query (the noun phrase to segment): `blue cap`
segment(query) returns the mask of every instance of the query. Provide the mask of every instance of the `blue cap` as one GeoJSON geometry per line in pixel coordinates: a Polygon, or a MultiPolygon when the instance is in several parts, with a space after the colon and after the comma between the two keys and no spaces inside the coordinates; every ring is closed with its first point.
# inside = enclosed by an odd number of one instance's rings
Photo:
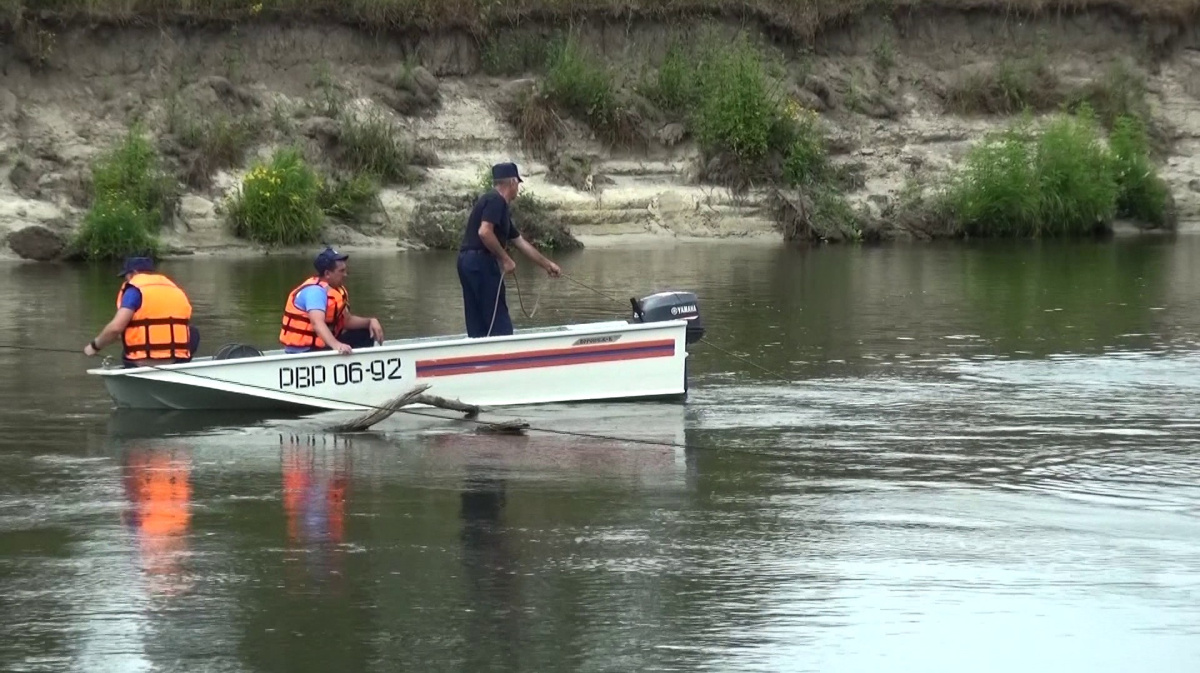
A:
{"type": "Polygon", "coordinates": [[[124,259],[124,264],[121,271],[116,275],[120,277],[135,271],[152,271],[154,268],[154,263],[152,259],[148,257],[128,257],[124,259]]]}
{"type": "Polygon", "coordinates": [[[314,267],[319,274],[331,270],[335,267],[337,261],[342,261],[348,259],[348,255],[339,253],[330,246],[317,255],[314,261],[314,267]]]}
{"type": "Polygon", "coordinates": [[[519,182],[523,182],[519,174],[517,164],[510,162],[494,164],[492,170],[492,177],[493,181],[505,179],[514,178],[519,182]]]}

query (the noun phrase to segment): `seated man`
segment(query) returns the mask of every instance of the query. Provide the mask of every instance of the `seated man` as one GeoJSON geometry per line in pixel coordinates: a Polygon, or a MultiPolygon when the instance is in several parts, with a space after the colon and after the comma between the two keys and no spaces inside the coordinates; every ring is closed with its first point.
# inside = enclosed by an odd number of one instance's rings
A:
{"type": "Polygon", "coordinates": [[[377,319],[354,316],[348,308],[348,291],[345,286],[348,255],[340,254],[328,247],[313,260],[317,274],[303,282],[289,294],[284,310],[279,340],[288,354],[331,349],[343,354],[350,354],[355,347],[368,347],[375,343],[382,343],[384,339],[383,331],[377,319]]]}
{"type": "Polygon", "coordinates": [[[131,257],[126,259],[122,271],[117,275],[126,278],[117,295],[117,312],[97,337],[91,340],[84,350],[85,355],[93,356],[120,336],[123,344],[123,360],[125,367],[153,366],[191,361],[199,344],[199,333],[190,323],[192,308],[187,294],[166,276],[155,272],[153,259],[145,257],[131,257]]]}

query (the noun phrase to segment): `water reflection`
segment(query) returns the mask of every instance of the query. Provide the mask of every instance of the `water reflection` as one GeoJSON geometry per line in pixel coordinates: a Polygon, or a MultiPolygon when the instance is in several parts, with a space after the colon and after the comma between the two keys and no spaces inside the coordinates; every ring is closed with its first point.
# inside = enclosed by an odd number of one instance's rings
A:
{"type": "Polygon", "coordinates": [[[517,652],[521,642],[523,615],[520,565],[511,535],[511,528],[503,521],[506,502],[506,481],[476,467],[472,469],[464,482],[460,498],[462,561],[467,590],[467,603],[472,606],[465,630],[469,642],[486,645],[471,648],[466,661],[466,670],[478,670],[478,666],[502,664],[511,671],[519,659],[517,652]]]}
{"type": "Polygon", "coordinates": [[[125,452],[123,462],[123,486],[129,505],[123,512],[122,521],[133,534],[137,545],[140,567],[147,579],[150,594],[178,595],[191,586],[184,568],[188,553],[191,517],[191,458],[187,450],[146,446],[132,446],[125,452]]]}
{"type": "MultiPolygon", "coordinates": [[[[231,414],[117,412],[78,358],[0,351],[0,420],[10,441],[0,447],[0,670],[326,671],[333,670],[874,670],[997,670],[1122,670],[1191,671],[1199,659],[1200,505],[1197,413],[1200,237],[1172,244],[934,246],[784,250],[726,245],[586,252],[571,263],[572,275],[623,297],[672,286],[698,290],[714,341],[801,380],[784,385],[703,344],[692,349],[693,393],[686,405],[558,405],[490,414],[523,418],[538,428],[695,445],[695,450],[568,434],[484,435],[469,424],[397,414],[368,434],[336,438],[319,430],[352,414],[258,420],[231,414]]],[[[281,298],[310,264],[302,255],[290,261],[171,260],[168,271],[188,286],[214,347],[229,341],[272,342],[281,298]]],[[[30,343],[52,334],[74,350],[112,314],[111,269],[0,266],[11,321],[0,326],[0,342],[30,343]]],[[[451,258],[387,255],[354,263],[355,305],[388,318],[389,334],[433,333],[459,327],[462,310],[451,258]]],[[[540,279],[530,292],[546,289],[535,324],[608,317],[623,310],[573,285],[540,279]]]]}
{"type": "Polygon", "coordinates": [[[343,574],[346,506],[352,468],[350,451],[344,446],[334,447],[332,451],[318,447],[314,436],[286,438],[281,445],[282,505],[285,512],[290,562],[300,562],[306,570],[308,578],[319,581],[333,581],[335,590],[343,588],[338,580],[343,574]]]}
{"type": "Polygon", "coordinates": [[[241,432],[269,423],[281,423],[294,422],[303,417],[301,413],[280,411],[236,410],[207,411],[203,410],[152,410],[119,408],[111,411],[106,418],[107,436],[113,439],[161,438],[179,436],[213,434],[224,432],[241,432]]]}

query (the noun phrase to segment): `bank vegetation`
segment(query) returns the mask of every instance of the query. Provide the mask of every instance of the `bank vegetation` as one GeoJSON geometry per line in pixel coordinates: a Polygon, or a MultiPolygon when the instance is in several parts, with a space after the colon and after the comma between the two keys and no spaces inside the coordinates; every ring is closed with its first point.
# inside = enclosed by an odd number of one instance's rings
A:
{"type": "Polygon", "coordinates": [[[992,9],[1012,14],[1116,8],[1138,18],[1183,21],[1195,16],[1200,0],[736,0],[485,0],[0,0],[1,15],[10,22],[43,18],[62,20],[127,22],[158,21],[228,21],[254,19],[319,20],[333,19],[374,28],[400,27],[425,29],[476,28],[573,15],[600,14],[636,19],[657,19],[718,13],[755,16],[776,27],[785,28],[797,36],[808,36],[825,26],[867,10],[943,8],[953,10],[992,9]]]}
{"type": "MultiPolygon", "coordinates": [[[[700,29],[678,31],[659,62],[617,66],[588,48],[568,27],[535,34],[516,30],[479,31],[479,54],[486,74],[535,78],[502,102],[503,112],[528,150],[553,167],[562,166],[574,125],[582,125],[614,152],[692,141],[701,152],[698,181],[740,192],[769,189],[782,232],[787,238],[820,241],[872,239],[897,226],[931,237],[1085,236],[1109,231],[1115,219],[1126,218],[1146,228],[1173,226],[1172,199],[1155,166],[1171,141],[1150,113],[1145,83],[1137,72],[1118,64],[1093,82],[1066,84],[1040,52],[1011,57],[951,82],[941,97],[946,114],[1015,117],[1010,129],[978,140],[960,167],[936,180],[910,186],[881,216],[852,205],[848,195],[860,182],[853,165],[835,162],[827,120],[794,93],[796,74],[764,43],[743,34],[737,39],[700,29]]],[[[226,81],[224,98],[245,103],[198,113],[182,88],[165,101],[161,127],[149,136],[140,125],[93,164],[92,204],[72,245],[80,256],[98,258],[158,250],[160,227],[173,216],[183,189],[208,189],[218,172],[247,170],[220,206],[234,235],[265,246],[317,243],[329,221],[360,222],[378,211],[380,188],[413,186],[438,158],[407,141],[388,116],[350,109],[347,92],[327,75],[316,77],[315,93],[302,114],[246,103],[252,97],[226,81]],[[266,144],[274,149],[264,157],[250,151],[266,144]]],[[[1200,7],[1200,0],[1155,1],[923,0],[752,0],[748,2],[615,0],[485,2],[476,0],[0,0],[0,10],[26,60],[47,59],[57,48],[55,27],[73,21],[129,23],[336,20],[372,28],[469,29],[593,13],[651,17],[731,11],[755,16],[794,35],[810,35],[824,24],[867,9],[994,8],[1012,12],[1114,8],[1145,19],[1182,20],[1200,7]]],[[[438,105],[437,79],[415,63],[402,63],[387,76],[391,88],[381,102],[403,116],[438,105]]],[[[515,205],[520,226],[549,248],[577,246],[544,204],[531,195],[515,205]]],[[[416,236],[433,247],[455,247],[466,201],[414,225],[416,236]]],[[[845,108],[881,118],[896,113],[870,92],[850,92],[845,108]]],[[[894,64],[895,55],[881,41],[873,67],[885,74],[894,64]]]]}

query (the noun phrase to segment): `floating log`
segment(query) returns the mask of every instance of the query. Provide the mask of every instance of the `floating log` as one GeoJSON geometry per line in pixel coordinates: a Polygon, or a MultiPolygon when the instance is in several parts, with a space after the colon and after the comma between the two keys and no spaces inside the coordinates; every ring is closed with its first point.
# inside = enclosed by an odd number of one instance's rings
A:
{"type": "MultiPolygon", "coordinates": [[[[422,384],[391,400],[370,412],[351,421],[330,427],[329,432],[340,433],[363,432],[393,415],[405,406],[418,403],[465,413],[465,419],[475,420],[481,411],[479,406],[464,403],[458,400],[450,400],[437,396],[423,394],[430,388],[430,384],[422,384]]],[[[530,426],[527,422],[517,420],[492,423],[486,422],[479,425],[476,432],[499,434],[520,434],[530,426]]]]}
{"type": "Polygon", "coordinates": [[[431,384],[421,384],[382,405],[378,408],[349,422],[333,426],[328,430],[335,433],[354,432],[361,432],[365,431],[374,425],[388,418],[405,406],[416,402],[423,392],[431,387],[431,384]]]}
{"type": "Polygon", "coordinates": [[[519,420],[506,421],[482,424],[475,431],[483,434],[523,434],[525,430],[529,428],[529,423],[519,420]]]}
{"type": "Polygon", "coordinates": [[[428,404],[432,406],[463,412],[466,418],[471,419],[476,419],[481,411],[480,406],[467,404],[457,400],[448,400],[439,396],[421,394],[413,402],[428,404]]]}

